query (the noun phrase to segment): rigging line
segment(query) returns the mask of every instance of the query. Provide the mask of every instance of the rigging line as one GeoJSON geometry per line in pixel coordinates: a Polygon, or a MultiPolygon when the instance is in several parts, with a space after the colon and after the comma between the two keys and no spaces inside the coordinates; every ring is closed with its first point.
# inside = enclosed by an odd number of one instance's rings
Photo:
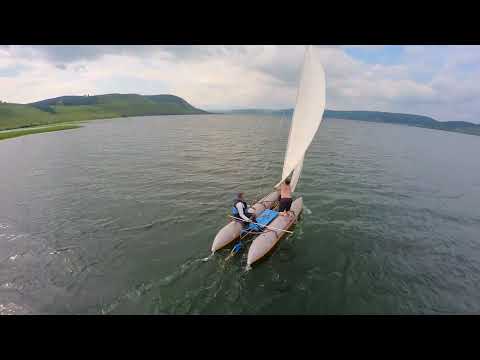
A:
{"type": "MultiPolygon", "coordinates": [[[[269,185],[264,183],[267,172],[269,172],[272,165],[271,166],[272,161],[266,161],[266,163],[267,163],[263,169],[263,170],[259,186],[259,192],[254,203],[259,202],[257,201],[261,199],[262,194],[266,194],[265,188],[269,185]]],[[[279,119],[280,124],[275,124],[277,129],[277,135],[278,133],[280,138],[281,137],[287,125],[288,115],[282,111],[279,111],[279,119]]],[[[267,151],[267,150],[265,146],[263,151],[264,155],[264,159],[265,158],[267,151]]],[[[265,125],[264,128],[267,128],[267,125],[265,125]]]]}
{"type": "MultiPolygon", "coordinates": [[[[270,166],[270,162],[268,160],[267,163],[263,168],[263,172],[258,189],[259,189],[259,193],[257,195],[257,199],[261,199],[261,197],[264,192],[263,190],[264,186],[263,184],[265,179],[266,174],[270,166]]],[[[266,133],[267,125],[265,125],[266,123],[265,119],[263,122],[264,123],[262,129],[264,134],[266,133]]],[[[263,149],[262,154],[264,159],[267,153],[266,146],[264,146],[263,149]]]]}

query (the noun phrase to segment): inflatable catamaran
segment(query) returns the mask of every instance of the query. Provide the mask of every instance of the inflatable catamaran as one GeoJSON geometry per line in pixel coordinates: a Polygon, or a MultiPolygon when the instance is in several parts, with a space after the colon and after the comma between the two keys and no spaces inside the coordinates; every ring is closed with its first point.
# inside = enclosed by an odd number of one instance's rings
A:
{"type": "MultiPolygon", "coordinates": [[[[320,59],[319,49],[309,45],[306,51],[297,95],[297,99],[290,130],[281,181],[274,187],[275,191],[267,195],[252,206],[256,216],[256,221],[245,226],[237,219],[233,219],[217,233],[211,248],[212,254],[238,239],[242,239],[248,236],[256,236],[251,244],[248,253],[247,264],[248,268],[254,263],[266,255],[276,244],[284,234],[292,232],[288,230],[295,222],[303,209],[303,201],[302,197],[295,199],[287,216],[278,216],[277,208],[280,195],[278,188],[285,180],[291,176],[290,188],[293,192],[299,180],[302,169],[305,154],[309,147],[321,123],[325,106],[325,74],[320,59]]],[[[233,250],[237,249],[242,243],[237,243],[233,250]]]]}

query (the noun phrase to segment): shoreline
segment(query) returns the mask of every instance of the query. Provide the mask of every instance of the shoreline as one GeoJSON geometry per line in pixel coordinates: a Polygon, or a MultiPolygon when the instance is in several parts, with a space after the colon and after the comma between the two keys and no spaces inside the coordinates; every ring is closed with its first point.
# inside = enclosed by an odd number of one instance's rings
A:
{"type": "Polygon", "coordinates": [[[112,117],[99,118],[76,120],[68,122],[63,122],[39,125],[36,125],[6,129],[0,130],[0,141],[6,139],[27,135],[37,133],[57,131],[79,128],[83,126],[77,124],[100,120],[110,120],[131,117],[143,117],[170,116],[175,116],[198,115],[211,115],[212,113],[204,112],[206,113],[192,114],[173,114],[151,115],[136,115],[132,116],[112,117]]]}
{"type": "Polygon", "coordinates": [[[2,140],[33,134],[38,133],[58,131],[81,128],[83,126],[70,124],[57,124],[36,126],[32,127],[20,128],[6,130],[0,131],[0,141],[2,140]]]}

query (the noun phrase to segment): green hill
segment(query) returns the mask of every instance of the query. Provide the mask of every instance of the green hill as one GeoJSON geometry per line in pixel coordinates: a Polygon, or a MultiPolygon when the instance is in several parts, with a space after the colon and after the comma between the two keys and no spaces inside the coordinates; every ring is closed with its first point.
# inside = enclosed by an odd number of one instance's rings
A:
{"type": "Polygon", "coordinates": [[[181,98],[173,95],[155,95],[121,94],[108,94],[95,96],[64,96],[40,101],[28,104],[22,104],[0,103],[0,130],[19,128],[57,123],[107,118],[134,116],[202,114],[207,112],[194,107],[181,98]]]}
{"type": "MultiPolygon", "coordinates": [[[[22,128],[35,126],[96,119],[132,116],[163,115],[206,114],[207,112],[194,107],[180,97],[172,95],[107,94],[94,96],[65,96],[49,99],[27,104],[0,103],[0,130],[22,128]]],[[[368,111],[343,111],[325,110],[324,118],[331,118],[389,123],[464,133],[476,135],[480,135],[480,125],[461,121],[451,121],[441,122],[426,116],[408,114],[368,111]]],[[[231,110],[230,113],[243,114],[279,115],[292,116],[293,109],[278,110],[260,109],[231,110]]]]}
{"type": "MultiPolygon", "coordinates": [[[[480,135],[480,124],[476,124],[468,122],[458,121],[438,121],[432,118],[425,116],[411,114],[395,113],[371,111],[345,111],[325,110],[324,114],[324,118],[354,120],[362,121],[388,123],[426,128],[477,135],[480,135]]],[[[284,116],[291,117],[293,113],[293,109],[278,110],[258,109],[244,109],[242,110],[234,110],[230,113],[284,116]]]]}

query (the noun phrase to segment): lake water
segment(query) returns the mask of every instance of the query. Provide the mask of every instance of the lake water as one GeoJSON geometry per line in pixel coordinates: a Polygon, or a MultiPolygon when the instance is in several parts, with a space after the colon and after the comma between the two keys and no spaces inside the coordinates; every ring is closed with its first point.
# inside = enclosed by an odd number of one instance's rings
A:
{"type": "Polygon", "coordinates": [[[249,201],[268,192],[280,177],[289,126],[289,119],[249,116],[205,115],[126,118],[90,122],[80,129],[32,135],[0,141],[0,313],[67,314],[393,314],[480,313],[480,137],[403,126],[332,119],[325,119],[307,154],[297,193],[304,197],[305,211],[291,236],[282,239],[272,256],[245,273],[246,251],[225,262],[229,249],[222,250],[206,263],[200,260],[208,255],[215,234],[227,221],[227,214],[235,192],[243,189],[249,201]]]}

